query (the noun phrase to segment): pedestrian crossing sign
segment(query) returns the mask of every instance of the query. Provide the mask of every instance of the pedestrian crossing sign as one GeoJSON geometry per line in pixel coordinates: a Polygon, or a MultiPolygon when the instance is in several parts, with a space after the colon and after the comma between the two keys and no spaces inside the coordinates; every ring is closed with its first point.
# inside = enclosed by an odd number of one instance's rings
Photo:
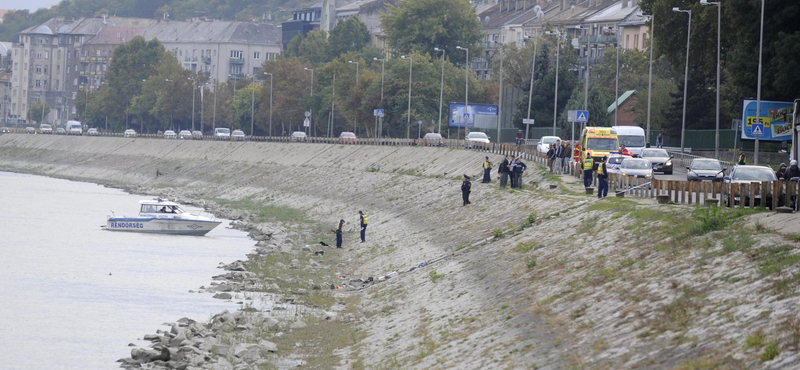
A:
{"type": "Polygon", "coordinates": [[[588,111],[584,110],[578,110],[577,113],[576,118],[576,122],[578,122],[587,123],[589,114],[588,111]]]}
{"type": "Polygon", "coordinates": [[[753,123],[752,126],[752,136],[763,136],[764,128],[764,124],[762,123],[753,123]]]}

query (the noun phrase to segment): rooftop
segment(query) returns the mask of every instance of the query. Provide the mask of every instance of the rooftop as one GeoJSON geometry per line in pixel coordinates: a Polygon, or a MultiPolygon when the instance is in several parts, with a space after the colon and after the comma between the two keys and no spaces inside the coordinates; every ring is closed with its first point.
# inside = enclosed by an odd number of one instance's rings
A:
{"type": "Polygon", "coordinates": [[[157,38],[164,43],[184,42],[189,43],[234,43],[260,45],[279,45],[281,41],[281,35],[280,28],[272,24],[231,21],[208,20],[204,21],[181,22],[177,21],[160,21],[142,31],[141,35],[147,39],[157,38]]]}
{"type": "Polygon", "coordinates": [[[635,93],[635,90],[629,90],[625,92],[617,99],[616,103],[617,104],[613,103],[606,109],[609,114],[615,111],[616,106],[620,106],[635,93]]]}

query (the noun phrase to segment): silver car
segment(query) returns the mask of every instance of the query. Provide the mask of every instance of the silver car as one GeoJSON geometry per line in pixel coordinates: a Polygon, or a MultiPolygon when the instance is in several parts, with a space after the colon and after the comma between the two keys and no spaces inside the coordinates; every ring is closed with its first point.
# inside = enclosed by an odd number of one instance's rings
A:
{"type": "Polygon", "coordinates": [[[667,175],[673,175],[673,165],[672,158],[666,150],[658,148],[647,148],[642,151],[641,157],[649,160],[652,164],[653,170],[657,172],[662,172],[667,175]]]}
{"type": "MultiPolygon", "coordinates": [[[[724,177],[725,183],[735,183],[739,184],[743,183],[762,182],[772,182],[778,180],[776,174],[770,167],[753,165],[737,165],[732,168],[729,175],[724,177]]],[[[765,207],[772,208],[772,194],[767,193],[765,207]]],[[[761,195],[756,195],[752,203],[756,206],[762,204],[761,200],[761,195]]],[[[738,193],[733,200],[734,204],[739,204],[741,199],[738,193]]],[[[744,199],[744,204],[747,204],[750,196],[747,194],[744,199]]],[[[727,204],[731,203],[729,194],[725,200],[727,204]]]]}
{"type": "Polygon", "coordinates": [[[621,174],[625,176],[630,176],[635,178],[639,178],[652,179],[653,175],[653,170],[652,165],[650,161],[646,159],[636,158],[629,158],[624,159],[620,165],[619,169],[621,174]]]}

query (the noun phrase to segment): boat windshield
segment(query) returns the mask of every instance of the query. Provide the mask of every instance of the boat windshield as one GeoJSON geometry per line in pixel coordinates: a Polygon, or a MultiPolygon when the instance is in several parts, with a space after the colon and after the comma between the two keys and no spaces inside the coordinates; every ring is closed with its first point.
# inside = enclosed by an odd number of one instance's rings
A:
{"type": "Polygon", "coordinates": [[[141,213],[157,213],[180,214],[185,212],[178,206],[174,205],[146,204],[142,204],[141,213]]]}

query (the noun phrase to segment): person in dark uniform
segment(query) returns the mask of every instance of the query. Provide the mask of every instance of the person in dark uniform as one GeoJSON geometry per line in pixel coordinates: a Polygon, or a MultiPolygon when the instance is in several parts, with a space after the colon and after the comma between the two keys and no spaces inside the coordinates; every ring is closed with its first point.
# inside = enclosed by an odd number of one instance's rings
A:
{"type": "Polygon", "coordinates": [[[345,222],[342,218],[338,223],[337,227],[334,232],[336,235],[336,240],[337,248],[342,248],[343,237],[342,232],[343,234],[343,226],[345,222]]]}
{"type": "Polygon", "coordinates": [[[491,170],[493,167],[493,163],[490,161],[488,155],[487,157],[486,155],[484,163],[483,161],[483,167],[484,173],[482,183],[490,183],[491,180],[490,175],[491,170]]]}
{"type": "Polygon", "coordinates": [[[500,187],[505,189],[508,183],[509,169],[508,170],[509,162],[508,155],[506,155],[498,170],[498,172],[500,176],[500,187]]]}
{"type": "Polygon", "coordinates": [[[513,175],[514,175],[516,188],[522,189],[522,176],[527,167],[520,157],[517,157],[513,175]]]}
{"type": "Polygon", "coordinates": [[[593,169],[594,163],[592,157],[587,154],[582,164],[584,173],[583,177],[584,181],[584,186],[587,188],[591,186],[593,182],[593,169]]]}
{"type": "Polygon", "coordinates": [[[368,219],[366,215],[361,211],[358,211],[359,215],[361,230],[360,237],[361,235],[361,243],[365,242],[365,235],[366,229],[368,225],[368,219]]]}
{"type": "Polygon", "coordinates": [[[606,163],[608,157],[603,156],[602,163],[598,164],[597,169],[598,185],[598,198],[603,198],[607,197],[608,191],[608,182],[607,180],[608,176],[606,163]]]}
{"type": "Polygon", "coordinates": [[[461,188],[462,192],[463,206],[465,206],[472,203],[469,201],[469,197],[471,190],[471,186],[470,177],[466,174],[462,176],[464,176],[464,180],[462,183],[461,188]]]}
{"type": "Polygon", "coordinates": [[[739,149],[739,154],[737,162],[738,165],[746,165],[747,160],[743,150],[739,149]]]}

